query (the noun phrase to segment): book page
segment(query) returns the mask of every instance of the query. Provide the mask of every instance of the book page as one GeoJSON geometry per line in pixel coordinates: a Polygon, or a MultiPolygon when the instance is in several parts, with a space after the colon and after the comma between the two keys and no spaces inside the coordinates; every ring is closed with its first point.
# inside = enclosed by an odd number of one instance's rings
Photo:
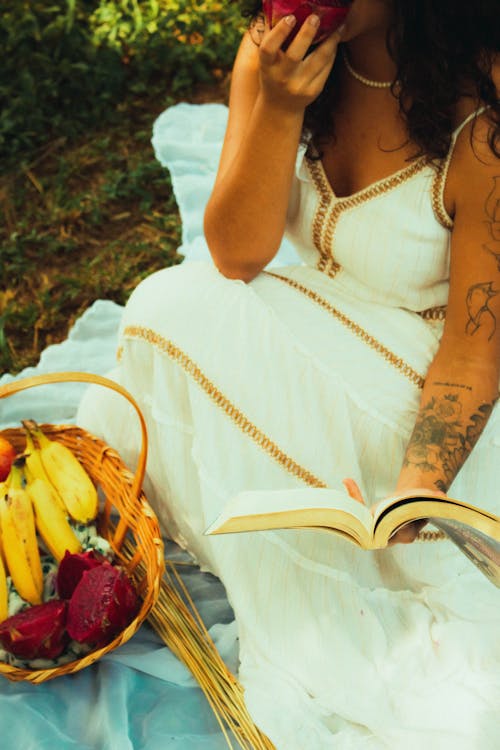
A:
{"type": "Polygon", "coordinates": [[[399,495],[395,495],[384,499],[379,502],[374,510],[374,521],[376,526],[379,518],[394,507],[406,505],[411,507],[411,504],[427,501],[433,501],[439,504],[446,503],[449,507],[461,508],[473,511],[491,520],[498,521],[498,517],[492,513],[470,503],[465,501],[449,497],[441,497],[431,490],[422,489],[418,491],[418,495],[405,493],[399,495]]]}
{"type": "Polygon", "coordinates": [[[380,501],[373,510],[374,522],[374,539],[376,547],[384,547],[392,535],[403,526],[408,523],[421,519],[437,518],[455,520],[474,528],[500,542],[500,517],[486,510],[467,502],[438,494],[430,490],[421,489],[414,495],[407,493],[393,496],[380,501]]]}
{"type": "Polygon", "coordinates": [[[500,519],[489,512],[461,502],[445,498],[426,497],[420,496],[394,502],[375,515],[375,522],[374,539],[377,546],[384,547],[393,533],[409,522],[421,519],[438,519],[459,521],[500,542],[500,519]]]}
{"type": "Polygon", "coordinates": [[[292,525],[294,516],[300,515],[302,526],[304,517],[308,518],[308,525],[334,528],[335,524],[334,518],[336,509],[345,518],[346,514],[356,520],[371,533],[373,525],[373,519],[369,509],[351,498],[345,493],[333,489],[306,488],[290,490],[248,491],[239,493],[230,500],[220,514],[204,533],[214,534],[232,519],[254,517],[260,521],[259,528],[266,528],[262,521],[278,514],[288,517],[289,521],[284,516],[282,529],[292,525]],[[311,511],[310,516],[306,511],[311,511]]]}
{"type": "MultiPolygon", "coordinates": [[[[401,503],[403,501],[410,503],[420,499],[439,499],[432,490],[425,491],[423,488],[418,495],[405,494],[405,493],[386,498],[377,503],[374,513],[375,524],[380,516],[384,514],[386,510],[401,503]]],[[[468,505],[465,502],[464,505],[468,505]]]]}

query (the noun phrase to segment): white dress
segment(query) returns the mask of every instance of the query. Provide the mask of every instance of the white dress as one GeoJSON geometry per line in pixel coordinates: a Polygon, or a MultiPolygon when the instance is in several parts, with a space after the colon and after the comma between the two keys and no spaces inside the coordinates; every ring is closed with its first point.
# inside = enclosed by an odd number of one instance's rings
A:
{"type": "MultiPolygon", "coordinates": [[[[362,552],[340,537],[306,531],[281,531],[219,537],[202,536],[228,499],[240,490],[331,486],[340,488],[343,477],[354,477],[371,504],[393,490],[416,417],[423,380],[439,344],[448,290],[450,220],[443,205],[443,190],[452,149],[440,173],[420,161],[348,198],[335,198],[320,163],[299,158],[290,200],[287,234],[304,263],[264,272],[249,284],[223,277],[210,262],[191,262],[153,274],[136,288],[123,314],[117,378],[137,397],[147,419],[149,435],[148,491],[167,532],[223,581],[237,621],[240,641],[240,677],[252,717],[280,750],[493,750],[500,746],[500,594],[449,541],[421,541],[376,552],[362,552]]],[[[498,406],[450,491],[500,514],[500,419],[498,406]]],[[[130,457],[134,417],[114,396],[92,390],[80,408],[79,421],[130,457]]]]}

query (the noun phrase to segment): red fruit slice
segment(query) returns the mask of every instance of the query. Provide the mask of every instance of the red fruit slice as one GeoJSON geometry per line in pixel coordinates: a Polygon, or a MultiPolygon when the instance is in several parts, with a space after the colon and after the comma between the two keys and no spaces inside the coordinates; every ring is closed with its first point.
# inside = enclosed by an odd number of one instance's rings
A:
{"type": "Polygon", "coordinates": [[[58,567],[56,584],[59,597],[63,599],[70,599],[84,572],[99,566],[104,562],[104,558],[96,553],[92,550],[82,553],[71,553],[67,550],[58,567]]]}
{"type": "Polygon", "coordinates": [[[140,602],[136,591],[127,575],[122,571],[118,584],[117,591],[118,595],[113,602],[116,609],[116,613],[113,617],[120,621],[120,629],[124,629],[132,620],[138,612],[140,602]]]}
{"type": "Polygon", "coordinates": [[[0,436],[0,482],[4,481],[7,477],[9,475],[11,467],[16,456],[16,452],[14,447],[7,439],[0,436]]]}
{"type": "Polygon", "coordinates": [[[353,3],[348,0],[263,0],[263,11],[271,28],[284,16],[292,14],[296,17],[296,24],[283,45],[283,49],[287,48],[298,32],[307,17],[312,13],[317,14],[321,20],[314,41],[316,45],[325,39],[338,28],[345,20],[353,3]]]}
{"type": "Polygon", "coordinates": [[[67,608],[67,602],[59,600],[51,600],[51,601],[30,607],[8,618],[0,623],[0,642],[5,650],[22,659],[29,659],[42,658],[53,659],[61,654],[68,641],[65,631],[67,608]]]}
{"type": "Polygon", "coordinates": [[[101,646],[108,642],[132,620],[139,607],[139,599],[123,569],[104,562],[99,566],[84,572],[70,599],[68,608],[67,631],[71,638],[81,643],[97,646],[101,646]]]}

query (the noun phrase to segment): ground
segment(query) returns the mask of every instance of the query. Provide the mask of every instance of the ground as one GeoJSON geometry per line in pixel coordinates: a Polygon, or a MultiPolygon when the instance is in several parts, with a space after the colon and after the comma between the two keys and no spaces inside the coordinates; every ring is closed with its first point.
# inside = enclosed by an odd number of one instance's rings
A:
{"type": "MultiPolygon", "coordinates": [[[[153,121],[165,107],[176,102],[172,97],[136,98],[123,105],[115,122],[71,141],[61,138],[49,141],[26,163],[0,178],[0,207],[5,217],[0,233],[0,372],[15,372],[37,363],[41,352],[47,345],[64,340],[72,324],[95,299],[104,298],[123,304],[139,281],[155,270],[182,261],[175,249],[179,246],[181,228],[168,174],[155,159],[150,142],[153,121]]],[[[214,85],[201,87],[183,99],[193,102],[226,102],[229,82],[225,79],[214,85]]]]}

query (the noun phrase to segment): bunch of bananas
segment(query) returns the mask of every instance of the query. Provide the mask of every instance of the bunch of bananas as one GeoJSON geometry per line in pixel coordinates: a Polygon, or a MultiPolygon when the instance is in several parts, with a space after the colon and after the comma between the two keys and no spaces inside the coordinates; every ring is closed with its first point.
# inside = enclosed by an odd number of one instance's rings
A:
{"type": "Polygon", "coordinates": [[[43,579],[37,533],[59,563],[68,549],[71,553],[81,552],[81,544],[69,522],[69,518],[80,523],[88,523],[96,517],[98,508],[97,492],[90,478],[73,453],[65,446],[48,438],[32,421],[23,423],[27,436],[26,450],[20,461],[15,462],[5,482],[0,484],[0,622],[8,616],[8,592],[6,576],[10,574],[14,586],[21,597],[32,605],[41,603],[43,594],[43,579]]]}

